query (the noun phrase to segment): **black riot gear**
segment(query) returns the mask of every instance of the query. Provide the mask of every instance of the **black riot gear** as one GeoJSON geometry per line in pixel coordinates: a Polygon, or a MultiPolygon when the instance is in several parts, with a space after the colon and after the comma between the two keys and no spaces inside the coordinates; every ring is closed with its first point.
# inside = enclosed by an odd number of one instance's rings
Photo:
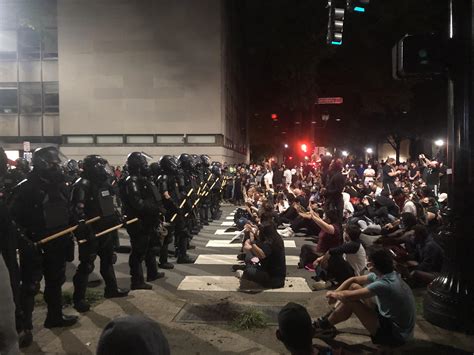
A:
{"type": "Polygon", "coordinates": [[[211,165],[211,158],[207,155],[201,155],[200,158],[203,166],[207,168],[208,167],[211,165]]]}
{"type": "Polygon", "coordinates": [[[128,155],[127,160],[127,165],[129,173],[133,175],[138,175],[147,176],[149,173],[149,169],[146,155],[144,153],[138,152],[133,152],[128,155]]]}
{"type": "Polygon", "coordinates": [[[113,177],[113,173],[111,168],[109,165],[107,160],[103,158],[99,155],[87,155],[83,161],[83,168],[84,174],[83,172],[84,177],[96,182],[103,182],[113,177]]]}
{"type": "Polygon", "coordinates": [[[164,172],[164,173],[172,175],[174,175],[178,174],[178,169],[179,171],[178,164],[176,158],[170,155],[163,155],[165,156],[161,157],[159,162],[160,166],[164,172]]]}
{"type": "Polygon", "coordinates": [[[2,176],[7,173],[8,167],[8,158],[3,148],[1,146],[0,148],[0,176],[2,176]]]}
{"type": "Polygon", "coordinates": [[[48,312],[44,326],[48,328],[68,326],[72,325],[77,321],[77,317],[64,316],[62,312],[62,293],[61,289],[66,279],[66,262],[71,260],[71,251],[75,247],[69,234],[48,242],[39,249],[33,243],[68,227],[73,221],[69,207],[69,192],[64,179],[51,179],[51,170],[59,177],[63,177],[61,169],[57,172],[51,168],[59,167],[59,153],[57,149],[52,147],[38,149],[33,155],[34,169],[28,175],[27,180],[20,185],[12,204],[11,210],[14,220],[24,231],[24,238],[19,238],[19,246],[21,277],[21,302],[24,315],[24,326],[27,331],[32,329],[32,314],[35,302],[34,298],[39,289],[39,284],[43,275],[45,281],[44,298],[47,304],[48,312]]]}
{"type": "Polygon", "coordinates": [[[79,241],[87,240],[85,243],[79,243],[79,264],[73,279],[74,287],[73,301],[75,309],[82,313],[88,311],[91,307],[85,302],[85,297],[89,274],[93,271],[95,258],[100,256],[100,271],[105,283],[105,291],[104,295],[106,298],[125,297],[129,291],[117,288],[117,282],[113,266],[115,257],[114,250],[114,242],[118,236],[116,230],[100,237],[94,237],[94,235],[120,223],[119,215],[115,208],[113,201],[114,190],[108,178],[110,173],[107,160],[98,155],[89,155],[84,160],[82,177],[76,181],[72,188],[72,195],[71,200],[76,219],[81,221],[100,216],[102,218],[91,226],[85,225],[74,233],[79,241]]]}
{"type": "Polygon", "coordinates": [[[16,164],[16,169],[26,175],[30,170],[29,163],[25,158],[19,158],[15,160],[16,164]]]}
{"type": "Polygon", "coordinates": [[[156,162],[153,163],[149,165],[151,175],[156,179],[156,178],[164,173],[160,165],[160,163],[156,162]]]}
{"type": "Polygon", "coordinates": [[[180,155],[178,159],[180,168],[188,172],[192,171],[194,167],[194,162],[192,156],[191,156],[188,154],[184,153],[180,155]]]}

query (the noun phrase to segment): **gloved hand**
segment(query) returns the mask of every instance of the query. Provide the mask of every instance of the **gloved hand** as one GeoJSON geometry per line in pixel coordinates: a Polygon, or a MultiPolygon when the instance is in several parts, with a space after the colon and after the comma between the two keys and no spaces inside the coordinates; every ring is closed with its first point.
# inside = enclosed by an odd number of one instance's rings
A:
{"type": "Polygon", "coordinates": [[[93,232],[90,226],[85,223],[85,219],[84,221],[83,219],[78,221],[78,226],[74,233],[75,236],[78,241],[84,240],[88,242],[94,240],[95,237],[93,232]]]}

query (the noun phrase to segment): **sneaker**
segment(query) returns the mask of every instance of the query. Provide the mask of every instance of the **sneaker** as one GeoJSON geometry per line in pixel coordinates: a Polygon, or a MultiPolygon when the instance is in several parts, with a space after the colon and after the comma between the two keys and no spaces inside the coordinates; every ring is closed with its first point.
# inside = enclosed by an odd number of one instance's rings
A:
{"type": "Polygon", "coordinates": [[[235,276],[239,279],[241,279],[244,273],[244,271],[242,270],[237,270],[235,276]]]}
{"type": "Polygon", "coordinates": [[[290,228],[292,227],[289,227],[281,231],[278,231],[279,234],[286,238],[291,238],[295,236],[295,232],[290,228]]]}
{"type": "Polygon", "coordinates": [[[312,287],[313,291],[318,291],[327,289],[332,285],[330,284],[332,283],[321,280],[314,283],[312,287]]]}
{"type": "Polygon", "coordinates": [[[282,223],[282,225],[286,228],[288,228],[292,225],[289,223],[282,223]]]}
{"type": "Polygon", "coordinates": [[[233,271],[244,270],[246,266],[245,264],[235,264],[237,265],[232,265],[232,269],[233,271]]]}
{"type": "Polygon", "coordinates": [[[338,333],[337,329],[331,324],[329,322],[326,317],[321,317],[312,323],[314,331],[313,336],[314,338],[331,339],[335,337],[338,333]]]}

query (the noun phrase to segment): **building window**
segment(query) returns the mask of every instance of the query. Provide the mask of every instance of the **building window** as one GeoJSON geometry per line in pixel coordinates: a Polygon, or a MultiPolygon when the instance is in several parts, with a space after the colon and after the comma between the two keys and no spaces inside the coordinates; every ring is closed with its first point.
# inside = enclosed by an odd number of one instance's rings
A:
{"type": "Polygon", "coordinates": [[[111,135],[106,135],[102,136],[98,135],[96,138],[97,144],[123,144],[123,136],[119,135],[115,136],[111,135]]]}
{"type": "Polygon", "coordinates": [[[42,113],[42,92],[41,83],[20,83],[20,112],[29,114],[34,113],[42,113]]]}
{"type": "Polygon", "coordinates": [[[42,55],[43,59],[59,58],[58,57],[58,44],[57,29],[45,29],[42,34],[43,34],[43,38],[42,55]]]}
{"type": "Polygon", "coordinates": [[[17,31],[0,31],[0,60],[16,60],[17,54],[17,31]]]}
{"type": "Polygon", "coordinates": [[[17,113],[18,111],[17,93],[18,91],[16,86],[7,86],[4,84],[0,86],[0,113],[7,113],[5,114],[13,113],[17,113]]]}
{"type": "Polygon", "coordinates": [[[40,41],[40,34],[38,31],[30,29],[23,29],[18,32],[18,45],[19,57],[20,59],[31,60],[40,59],[40,52],[41,48],[40,41]]]}
{"type": "Polygon", "coordinates": [[[129,144],[150,144],[154,143],[154,136],[145,136],[137,135],[135,136],[127,136],[126,138],[126,142],[129,144]]]}
{"type": "Polygon", "coordinates": [[[156,139],[156,143],[159,144],[183,144],[184,139],[183,136],[184,135],[157,135],[156,139]]]}
{"type": "Polygon", "coordinates": [[[66,142],[69,144],[94,144],[94,137],[85,135],[83,136],[79,135],[77,136],[67,136],[66,138],[66,142]]]}
{"type": "Polygon", "coordinates": [[[46,113],[59,113],[59,90],[57,82],[43,82],[43,89],[44,111],[46,113]]]}
{"type": "Polygon", "coordinates": [[[216,136],[214,135],[188,135],[187,138],[187,143],[192,144],[215,144],[216,142],[216,136]]]}

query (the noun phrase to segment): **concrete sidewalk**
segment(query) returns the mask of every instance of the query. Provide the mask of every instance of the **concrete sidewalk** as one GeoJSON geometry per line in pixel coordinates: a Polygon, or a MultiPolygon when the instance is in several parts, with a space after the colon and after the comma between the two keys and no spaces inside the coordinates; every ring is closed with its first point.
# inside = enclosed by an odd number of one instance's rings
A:
{"type": "MultiPolygon", "coordinates": [[[[111,319],[128,314],[141,314],[149,316],[160,323],[169,341],[173,354],[235,354],[239,353],[264,354],[282,354],[287,353],[284,347],[275,338],[275,326],[249,331],[237,331],[229,324],[210,323],[206,324],[192,323],[188,324],[175,321],[175,317],[186,303],[168,290],[160,289],[158,280],[156,290],[148,291],[133,291],[127,299],[104,300],[87,313],[81,316],[78,325],[71,328],[50,331],[42,326],[45,314],[44,306],[38,307],[35,313],[35,343],[24,353],[35,354],[94,354],[101,331],[111,319]]],[[[474,352],[474,337],[443,330],[430,324],[418,316],[414,342],[393,353],[447,354],[470,353],[474,352]]],[[[372,345],[369,338],[357,319],[353,318],[339,325],[341,332],[331,344],[335,348],[341,348],[357,353],[368,353],[377,351],[376,347],[372,345]]],[[[316,317],[328,311],[324,296],[324,290],[306,296],[306,302],[301,301],[308,309],[312,317],[316,317]]],[[[233,293],[224,297],[226,302],[251,306],[253,295],[237,293],[233,293]]],[[[223,294],[210,292],[205,300],[198,297],[199,303],[215,304],[223,300],[223,294]]],[[[315,339],[315,344],[326,345],[323,341],[315,339]]],[[[67,308],[64,313],[74,313],[73,308],[67,308]]],[[[284,302],[272,305],[283,306],[284,302]]]]}

